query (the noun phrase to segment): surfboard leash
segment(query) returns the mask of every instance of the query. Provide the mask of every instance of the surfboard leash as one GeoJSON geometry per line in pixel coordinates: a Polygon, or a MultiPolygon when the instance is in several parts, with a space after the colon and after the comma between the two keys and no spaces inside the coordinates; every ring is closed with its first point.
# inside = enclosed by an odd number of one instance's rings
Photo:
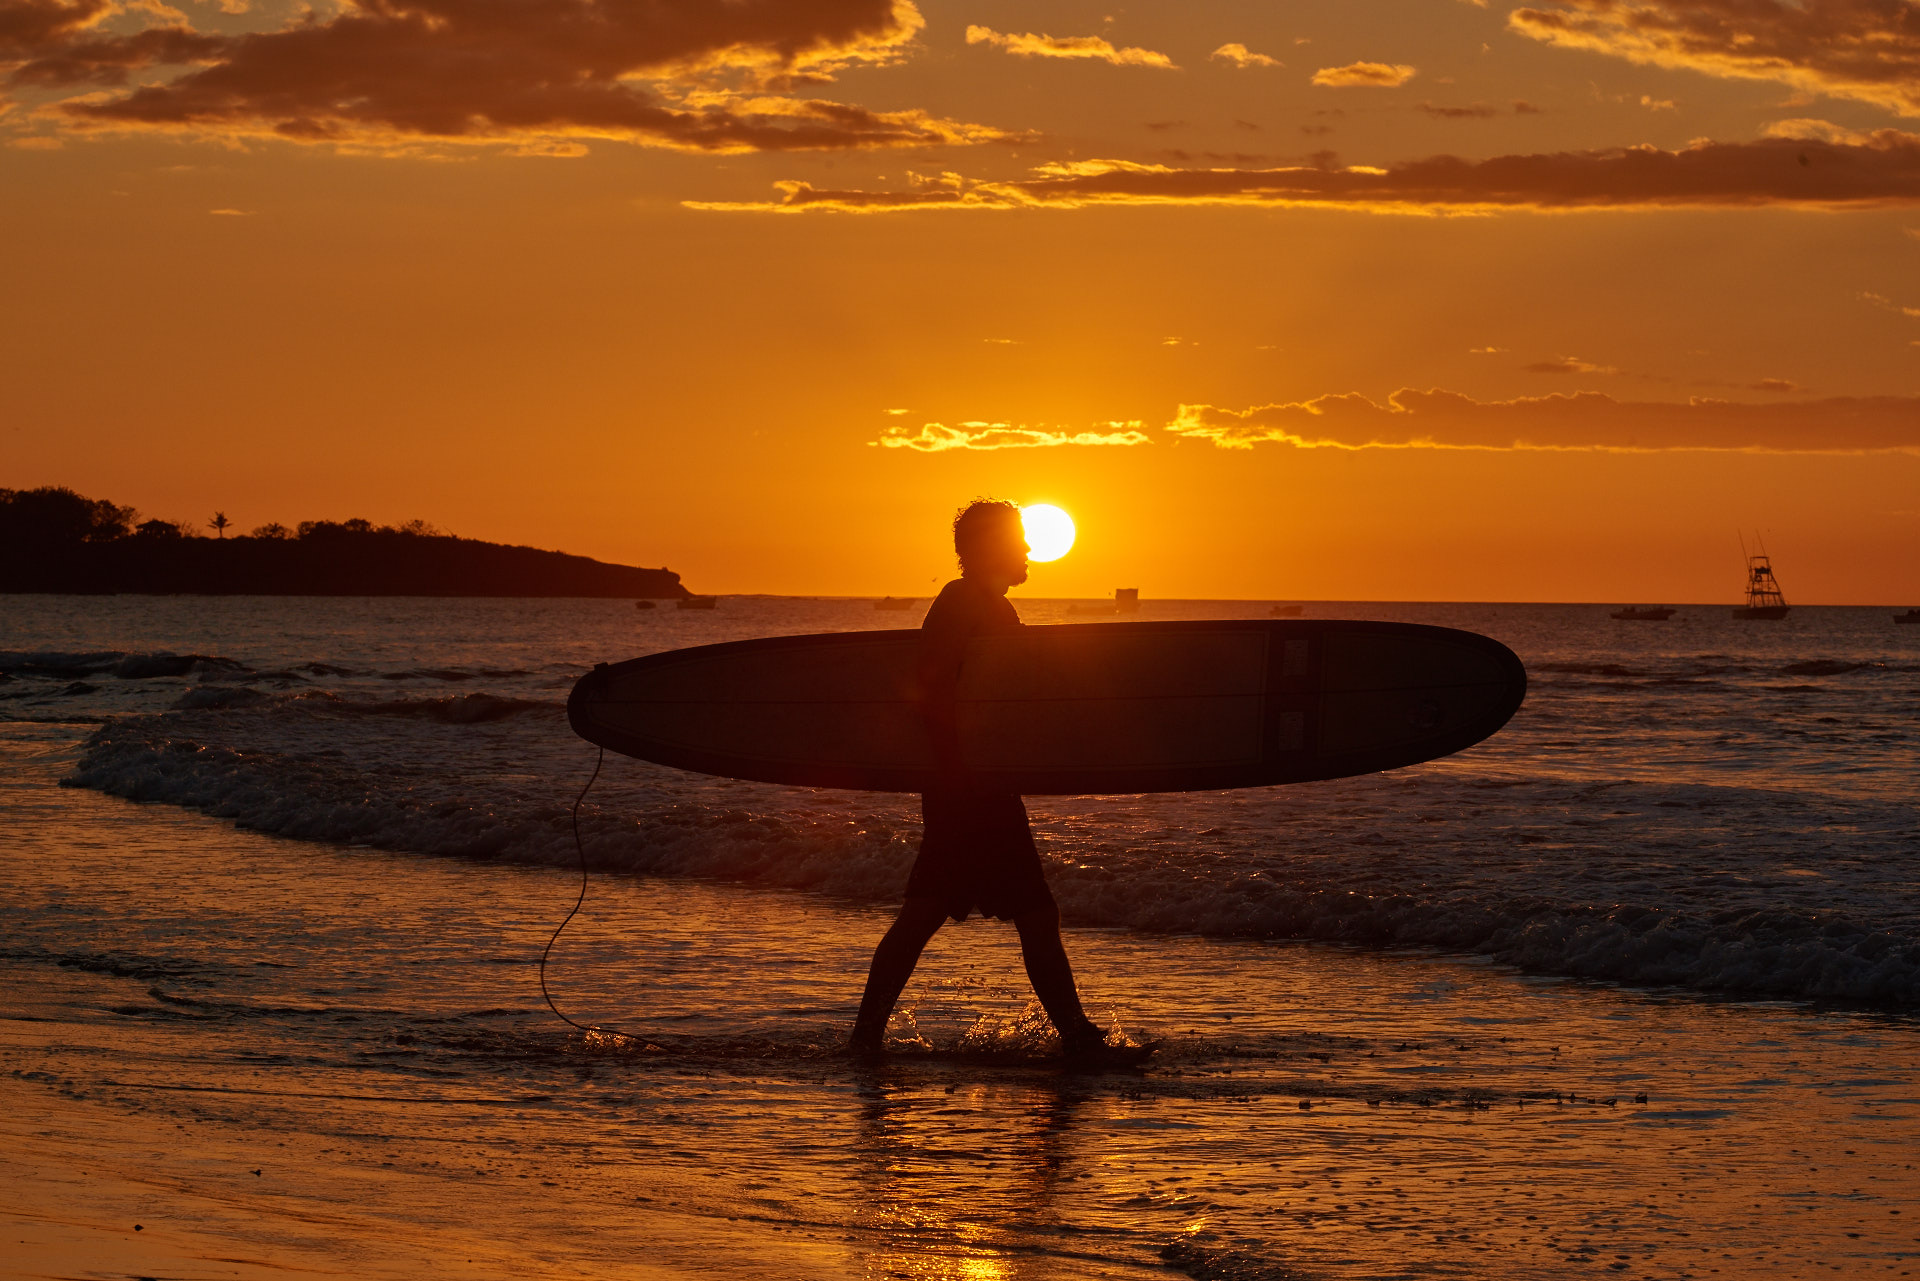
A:
{"type": "Polygon", "coordinates": [[[646,1038],[605,1026],[581,1024],[565,1014],[554,1001],[546,982],[546,969],[550,955],[561,934],[582,908],[588,890],[588,867],[579,823],[581,805],[597,780],[604,764],[605,748],[600,747],[592,773],[573,804],[571,812],[571,825],[576,844],[581,880],[576,902],[551,935],[541,955],[538,968],[538,980],[542,995],[554,1015],[569,1026],[590,1034],[608,1035],[638,1042],[644,1049],[662,1048],[646,1038]]]}

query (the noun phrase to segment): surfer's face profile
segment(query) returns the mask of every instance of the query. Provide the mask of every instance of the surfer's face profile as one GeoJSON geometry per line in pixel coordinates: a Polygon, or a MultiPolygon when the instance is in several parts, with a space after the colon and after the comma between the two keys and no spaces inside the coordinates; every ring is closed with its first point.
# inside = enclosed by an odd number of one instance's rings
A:
{"type": "Polygon", "coordinates": [[[982,531],[978,542],[963,560],[962,568],[964,576],[985,581],[1001,588],[1022,584],[1027,580],[1029,548],[1019,516],[1015,513],[1008,517],[994,521],[982,531]]]}

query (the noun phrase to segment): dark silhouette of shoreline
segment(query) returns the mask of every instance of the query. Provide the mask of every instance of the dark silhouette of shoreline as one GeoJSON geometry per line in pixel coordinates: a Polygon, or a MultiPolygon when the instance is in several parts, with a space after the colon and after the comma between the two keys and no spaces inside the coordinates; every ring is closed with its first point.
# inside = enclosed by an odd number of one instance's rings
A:
{"type": "Polygon", "coordinates": [[[0,489],[0,593],[684,598],[691,595],[671,570],[616,565],[566,553],[454,537],[415,520],[402,527],[377,527],[364,520],[304,522],[294,530],[272,523],[245,535],[228,536],[223,515],[211,522],[219,536],[208,538],[164,520],[138,521],[134,509],[84,497],[62,486],[28,490],[0,489]]]}

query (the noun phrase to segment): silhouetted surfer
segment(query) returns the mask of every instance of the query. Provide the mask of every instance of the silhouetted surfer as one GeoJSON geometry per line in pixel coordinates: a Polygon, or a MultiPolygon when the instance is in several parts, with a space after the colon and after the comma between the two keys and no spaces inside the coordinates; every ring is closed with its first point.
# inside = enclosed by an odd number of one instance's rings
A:
{"type": "Polygon", "coordinates": [[[946,585],[923,622],[918,678],[941,781],[923,795],[924,837],[907,885],[903,908],[876,949],[850,1045],[858,1052],[879,1052],[892,1011],[927,942],[949,918],[962,922],[973,912],[1012,921],[1019,933],[1027,975],[1071,1057],[1106,1057],[1103,1033],[1085,1015],[1060,935],[1060,915],[1042,870],[1021,797],[971,777],[961,756],[956,714],[957,684],[968,643],[979,635],[1022,626],[1005,592],[1028,579],[1028,549],[1018,507],[1006,502],[979,500],[960,511],[952,526],[963,577],[946,585]]]}

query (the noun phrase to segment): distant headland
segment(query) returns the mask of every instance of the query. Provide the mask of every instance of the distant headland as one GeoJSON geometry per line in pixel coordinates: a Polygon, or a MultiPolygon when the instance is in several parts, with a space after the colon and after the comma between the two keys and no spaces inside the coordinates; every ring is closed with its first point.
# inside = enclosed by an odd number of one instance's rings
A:
{"type": "Polygon", "coordinates": [[[140,520],[134,509],[83,496],[63,486],[25,490],[0,489],[0,593],[684,598],[692,595],[670,570],[610,564],[582,556],[450,536],[418,520],[393,528],[358,519],[263,525],[244,535],[227,536],[230,523],[221,512],[208,522],[214,537],[166,520],[140,520]]]}

